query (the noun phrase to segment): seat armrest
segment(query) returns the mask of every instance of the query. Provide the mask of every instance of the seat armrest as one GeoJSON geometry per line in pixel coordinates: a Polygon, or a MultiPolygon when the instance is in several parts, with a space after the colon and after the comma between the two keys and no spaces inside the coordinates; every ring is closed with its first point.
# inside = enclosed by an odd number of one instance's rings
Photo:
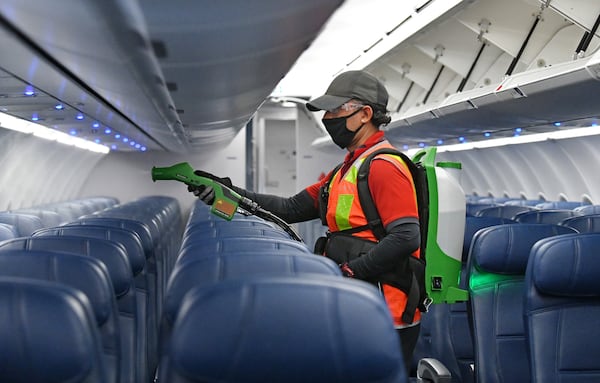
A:
{"type": "Polygon", "coordinates": [[[438,360],[434,358],[424,358],[419,361],[417,369],[417,382],[422,383],[451,383],[451,374],[449,370],[438,360]]]}

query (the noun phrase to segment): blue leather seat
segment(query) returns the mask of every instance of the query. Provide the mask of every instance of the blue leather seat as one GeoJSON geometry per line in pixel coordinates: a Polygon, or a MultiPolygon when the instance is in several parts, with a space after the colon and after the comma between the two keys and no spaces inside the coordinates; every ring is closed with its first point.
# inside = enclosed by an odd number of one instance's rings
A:
{"type": "Polygon", "coordinates": [[[101,342],[93,312],[88,299],[79,291],[62,284],[30,279],[0,277],[0,381],[15,383],[43,382],[48,383],[105,383],[109,380],[104,363],[101,342]]]}
{"type": "MultiPolygon", "coordinates": [[[[428,312],[422,316],[420,337],[413,356],[413,368],[416,372],[418,360],[427,357],[432,357],[442,362],[451,373],[453,382],[469,383],[474,382],[474,373],[471,367],[474,363],[474,350],[469,321],[466,302],[449,303],[431,305],[428,312]]],[[[461,272],[460,288],[467,289],[466,266],[470,246],[474,235],[483,228],[499,225],[517,223],[509,219],[490,216],[483,217],[477,216],[466,216],[462,255],[463,266],[461,272]]]]}
{"type": "Polygon", "coordinates": [[[143,337],[146,341],[145,347],[148,359],[148,373],[152,374],[156,365],[156,347],[158,327],[157,322],[158,313],[156,311],[156,281],[151,274],[146,273],[145,262],[145,255],[138,235],[131,230],[114,227],[87,225],[78,225],[74,226],[64,226],[39,230],[34,233],[34,237],[53,236],[74,236],[88,238],[96,238],[108,240],[121,245],[125,250],[135,282],[135,290],[138,316],[145,319],[145,325],[140,326],[146,331],[143,337]]]}
{"type": "Polygon", "coordinates": [[[534,206],[534,207],[539,204],[546,202],[545,200],[537,199],[538,200],[518,199],[512,199],[503,203],[504,205],[525,206],[534,206]]]}
{"type": "Polygon", "coordinates": [[[274,229],[273,225],[263,220],[245,220],[243,219],[228,221],[221,219],[217,220],[203,220],[190,222],[186,225],[183,237],[187,236],[191,232],[196,232],[204,230],[209,230],[212,228],[216,228],[217,230],[221,228],[230,228],[234,227],[239,228],[257,228],[274,229]]]}
{"type": "Polygon", "coordinates": [[[156,284],[156,312],[159,316],[162,309],[162,302],[164,290],[166,286],[167,278],[164,274],[166,271],[163,261],[155,251],[154,246],[154,240],[148,226],[140,221],[122,218],[96,217],[91,216],[79,219],[67,224],[69,226],[75,226],[79,225],[88,226],[101,226],[126,229],[135,232],[138,236],[144,252],[146,261],[145,269],[150,279],[149,283],[152,284],[152,279],[156,279],[155,286],[156,284]]]}
{"type": "Polygon", "coordinates": [[[582,215],[596,215],[600,214],[600,205],[584,205],[582,206],[572,209],[582,215]]]}
{"type": "Polygon", "coordinates": [[[261,277],[226,281],[207,287],[195,288],[186,295],[180,309],[169,346],[169,361],[166,381],[172,383],[213,382],[309,382],[313,383],[348,382],[407,382],[397,335],[385,303],[378,291],[366,283],[313,274],[312,277],[261,277]]]}
{"type": "Polygon", "coordinates": [[[538,209],[530,206],[501,205],[499,206],[494,206],[479,210],[475,215],[479,217],[498,217],[502,218],[511,219],[517,214],[528,211],[534,211],[538,209]]]}
{"type": "Polygon", "coordinates": [[[582,206],[582,202],[572,201],[552,201],[550,202],[544,202],[536,205],[536,208],[541,209],[573,209],[582,206]]]}
{"type": "Polygon", "coordinates": [[[568,218],[560,222],[560,225],[571,227],[581,233],[585,233],[600,232],[600,215],[587,215],[583,216],[580,216],[568,218]]]}
{"type": "Polygon", "coordinates": [[[36,237],[17,238],[0,244],[0,252],[8,250],[46,251],[83,255],[98,259],[107,269],[110,279],[110,284],[117,304],[120,333],[122,381],[137,382],[135,372],[146,367],[145,359],[139,356],[146,354],[145,331],[145,313],[143,305],[138,309],[134,282],[130,264],[123,246],[112,241],[102,239],[71,236],[42,236],[36,237]]]}
{"type": "Polygon", "coordinates": [[[39,217],[32,215],[21,214],[4,212],[0,212],[0,223],[8,224],[13,226],[17,232],[17,236],[28,236],[37,230],[43,228],[43,224],[39,217]]]}
{"type": "Polygon", "coordinates": [[[333,261],[321,256],[300,256],[294,251],[283,251],[274,252],[252,252],[240,254],[223,254],[195,259],[184,264],[180,264],[175,267],[169,281],[161,322],[160,339],[163,369],[165,352],[164,346],[170,335],[183,299],[186,293],[194,287],[207,286],[227,280],[259,275],[296,275],[304,273],[312,273],[336,276],[342,276],[339,268],[333,261]]]}
{"type": "Polygon", "coordinates": [[[218,228],[212,227],[192,230],[187,232],[182,241],[181,246],[183,248],[193,244],[195,242],[199,242],[206,241],[207,238],[217,238],[221,239],[230,238],[278,238],[291,240],[290,236],[284,231],[271,228],[251,227],[238,227],[234,224],[229,226],[222,226],[218,228]]]}
{"type": "Polygon", "coordinates": [[[50,210],[38,209],[31,208],[29,209],[20,209],[12,211],[12,213],[32,215],[38,217],[42,223],[43,227],[51,227],[60,225],[64,222],[59,214],[54,211],[50,210]]]}
{"type": "Polygon", "coordinates": [[[493,203],[467,203],[466,206],[466,216],[474,216],[478,213],[477,212],[483,209],[495,206],[497,206],[497,204],[493,203]]]}
{"type": "Polygon", "coordinates": [[[564,226],[541,224],[516,224],[490,227],[477,232],[471,246],[467,268],[469,281],[470,304],[475,352],[475,374],[478,382],[519,382],[529,375],[529,368],[527,356],[523,314],[524,276],[531,248],[539,240],[553,236],[574,233],[573,229],[564,226]]]}
{"type": "Polygon", "coordinates": [[[572,217],[580,215],[581,214],[572,210],[563,210],[557,209],[555,210],[540,210],[528,212],[519,213],[515,215],[514,220],[520,223],[525,223],[532,224],[530,223],[547,224],[559,224],[563,220],[572,217]]]}
{"type": "Polygon", "coordinates": [[[526,290],[525,305],[525,325],[528,341],[528,348],[531,361],[531,381],[549,383],[570,382],[587,383],[600,382],[600,324],[600,284],[597,279],[600,274],[600,259],[597,252],[600,247],[600,234],[595,233],[562,236],[539,241],[532,250],[528,265],[525,286],[526,290]]]}
{"type": "MultiPolygon", "coordinates": [[[[69,286],[82,292],[90,302],[97,327],[101,337],[104,364],[107,372],[107,382],[121,382],[121,368],[122,358],[118,317],[115,297],[112,288],[109,274],[106,268],[101,262],[94,258],[71,254],[43,251],[10,250],[4,249],[0,252],[0,277],[18,277],[57,282],[69,286]]],[[[61,324],[55,322],[53,326],[57,327],[61,324]]]]}
{"type": "Polygon", "coordinates": [[[0,223],[0,242],[6,240],[10,239],[15,238],[19,235],[14,227],[14,226],[8,224],[0,223]]]}
{"type": "Polygon", "coordinates": [[[230,239],[207,238],[205,242],[195,242],[192,247],[191,244],[181,249],[177,260],[177,264],[181,264],[186,262],[191,259],[208,256],[213,256],[222,253],[246,253],[250,252],[278,250],[285,251],[295,251],[300,254],[315,255],[302,243],[291,240],[272,238],[244,238],[240,240],[230,239]]]}

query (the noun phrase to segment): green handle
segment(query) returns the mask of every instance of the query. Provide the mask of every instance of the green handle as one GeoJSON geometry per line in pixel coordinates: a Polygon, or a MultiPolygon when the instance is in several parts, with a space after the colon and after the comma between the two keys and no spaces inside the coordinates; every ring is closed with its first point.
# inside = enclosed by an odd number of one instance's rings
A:
{"type": "Polygon", "coordinates": [[[215,193],[215,199],[211,208],[212,213],[227,220],[231,220],[237,210],[239,204],[243,197],[242,197],[234,191],[226,186],[209,178],[199,176],[194,173],[194,169],[186,162],[182,162],[169,167],[153,167],[151,173],[153,181],[160,180],[174,180],[182,182],[188,185],[199,186],[203,185],[208,187],[212,187],[215,193]]]}

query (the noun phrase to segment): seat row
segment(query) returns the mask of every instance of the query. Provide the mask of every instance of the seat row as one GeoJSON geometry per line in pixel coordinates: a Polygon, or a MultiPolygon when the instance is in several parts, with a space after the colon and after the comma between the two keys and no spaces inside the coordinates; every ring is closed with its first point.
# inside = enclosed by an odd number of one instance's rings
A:
{"type": "MultiPolygon", "coordinates": [[[[586,313],[585,318],[595,314],[600,301],[597,287],[590,285],[590,272],[600,273],[600,263],[595,255],[594,246],[600,246],[600,234],[596,232],[600,226],[600,215],[570,217],[561,221],[559,225],[543,223],[524,223],[499,217],[487,216],[467,216],[463,250],[463,268],[460,285],[469,291],[470,301],[433,305],[422,321],[422,333],[414,359],[433,357],[439,359],[452,372],[452,382],[564,381],[571,374],[579,381],[597,381],[599,364],[590,360],[600,360],[600,351],[593,348],[576,351],[576,345],[585,343],[589,337],[578,331],[573,319],[560,318],[573,308],[575,312],[586,313]],[[555,321],[545,320],[545,333],[537,330],[544,312],[555,321]],[[582,357],[581,364],[574,355],[582,357]],[[559,276],[561,268],[565,273],[559,276]]],[[[597,330],[589,327],[597,326],[596,318],[590,320],[596,324],[591,325],[583,318],[581,328],[593,335],[600,335],[597,330]]]]}
{"type": "MultiPolygon", "coordinates": [[[[179,248],[183,224],[180,209],[175,199],[157,196],[144,198],[125,204],[112,206],[77,218],[60,226],[40,228],[27,235],[0,242],[0,273],[2,277],[50,280],[70,287],[84,295],[91,307],[102,350],[103,382],[149,382],[153,379],[157,364],[158,325],[168,273],[179,248]]],[[[28,216],[17,211],[5,214],[16,216],[23,220],[28,216]]]]}
{"type": "Polygon", "coordinates": [[[185,229],[180,250],[167,287],[161,324],[159,382],[309,382],[360,381],[406,382],[407,377],[401,362],[401,353],[392,322],[384,301],[375,288],[368,284],[343,278],[337,265],[327,258],[313,255],[305,244],[293,240],[283,230],[260,218],[238,214],[229,222],[212,216],[204,204],[198,203],[192,210],[185,229]]]}

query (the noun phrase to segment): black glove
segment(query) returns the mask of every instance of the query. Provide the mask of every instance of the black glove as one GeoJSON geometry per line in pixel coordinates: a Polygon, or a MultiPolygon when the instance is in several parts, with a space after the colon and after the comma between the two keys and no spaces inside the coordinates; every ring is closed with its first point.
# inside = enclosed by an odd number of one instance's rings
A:
{"type": "MultiPolygon", "coordinates": [[[[188,191],[192,192],[198,198],[208,205],[212,205],[215,199],[215,193],[213,188],[209,186],[202,185],[198,186],[192,185],[188,185],[188,191]]],[[[199,170],[195,170],[193,173],[199,176],[213,180],[231,188],[232,187],[232,183],[229,177],[221,178],[217,177],[210,173],[199,170]]]]}
{"type": "Polygon", "coordinates": [[[209,186],[202,185],[198,186],[188,185],[188,191],[192,192],[198,198],[208,205],[212,205],[215,199],[215,193],[213,188],[209,186]]]}

